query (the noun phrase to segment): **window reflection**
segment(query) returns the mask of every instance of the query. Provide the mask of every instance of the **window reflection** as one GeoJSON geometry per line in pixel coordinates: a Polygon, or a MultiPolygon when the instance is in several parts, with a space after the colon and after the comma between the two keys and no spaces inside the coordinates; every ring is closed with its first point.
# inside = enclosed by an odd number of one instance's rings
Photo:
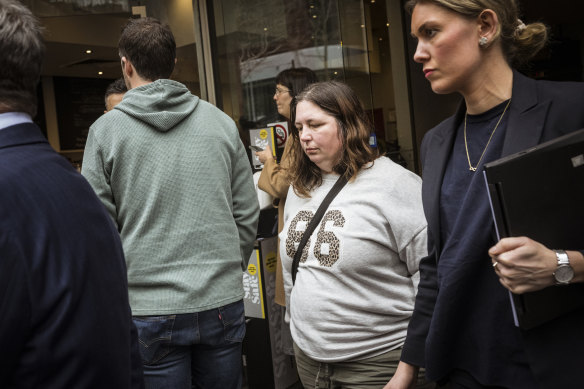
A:
{"type": "Polygon", "coordinates": [[[294,67],[306,67],[313,70],[320,80],[340,79],[350,85],[357,93],[374,122],[378,148],[405,166],[398,143],[388,38],[388,21],[385,1],[339,0],[215,0],[213,9],[215,25],[214,35],[218,49],[217,61],[218,67],[218,105],[239,123],[242,137],[246,142],[249,129],[265,127],[269,123],[279,120],[274,102],[275,76],[282,70],[294,67]]]}

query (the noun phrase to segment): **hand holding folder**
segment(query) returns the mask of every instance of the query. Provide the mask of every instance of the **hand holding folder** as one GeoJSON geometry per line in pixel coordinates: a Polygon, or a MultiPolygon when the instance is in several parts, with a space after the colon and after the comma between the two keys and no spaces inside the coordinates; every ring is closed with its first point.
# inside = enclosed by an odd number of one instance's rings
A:
{"type": "MultiPolygon", "coordinates": [[[[498,238],[525,236],[550,249],[579,250],[584,249],[584,130],[579,130],[526,151],[509,156],[485,165],[484,173],[497,232],[498,238]]],[[[532,328],[576,309],[584,309],[584,283],[577,283],[565,286],[551,286],[538,291],[521,294],[511,294],[511,301],[516,325],[524,329],[532,328]]],[[[531,249],[537,246],[530,244],[531,249]]]]}
{"type": "Polygon", "coordinates": [[[519,237],[515,238],[505,238],[488,251],[494,261],[494,268],[500,278],[501,283],[508,289],[516,294],[521,294],[553,285],[553,278],[551,275],[557,266],[557,258],[554,252],[543,245],[527,237],[519,237]]]}

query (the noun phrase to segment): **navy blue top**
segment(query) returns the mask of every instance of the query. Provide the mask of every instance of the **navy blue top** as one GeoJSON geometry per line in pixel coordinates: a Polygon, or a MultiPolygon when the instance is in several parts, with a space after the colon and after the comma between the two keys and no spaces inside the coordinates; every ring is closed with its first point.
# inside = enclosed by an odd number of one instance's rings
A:
{"type": "MultiPolygon", "coordinates": [[[[491,265],[488,249],[496,243],[496,239],[486,186],[482,172],[483,164],[500,158],[507,122],[505,114],[496,130],[476,171],[470,171],[465,148],[464,133],[464,121],[459,126],[442,185],[440,199],[441,209],[440,213],[442,250],[438,270],[438,278],[441,292],[450,296],[446,297],[457,310],[449,313],[459,318],[458,339],[451,354],[455,358],[454,365],[468,373],[483,385],[491,385],[497,382],[511,383],[513,388],[532,388],[537,386],[529,369],[519,333],[512,323],[513,319],[508,291],[501,285],[491,265]],[[491,371],[497,371],[499,377],[489,377],[491,371]],[[485,309],[498,311],[486,315],[485,309]],[[511,353],[510,357],[500,358],[511,353]],[[507,362],[513,360],[513,365],[507,362]],[[492,304],[495,299],[498,303],[492,304]]],[[[506,105],[506,101],[481,115],[467,115],[467,141],[472,167],[476,165],[506,105]]],[[[464,385],[471,385],[470,381],[464,381],[464,375],[459,372],[450,379],[463,381],[464,385]]]]}
{"type": "MultiPolygon", "coordinates": [[[[464,120],[461,124],[457,132],[452,152],[449,159],[441,189],[440,205],[441,237],[443,243],[447,242],[452,230],[456,225],[460,214],[462,219],[476,218],[474,205],[468,210],[471,214],[462,212],[461,206],[465,206],[472,185],[478,185],[480,198],[488,200],[482,172],[482,167],[486,161],[493,161],[500,157],[507,124],[507,115],[502,118],[490,142],[489,139],[508,102],[507,100],[499,105],[479,115],[467,115],[467,138],[468,152],[471,165],[478,168],[475,172],[470,170],[466,152],[464,136],[464,120]],[[478,167],[476,166],[483,152],[485,153],[478,167]],[[484,151],[488,142],[487,150],[484,151]]],[[[467,233],[474,233],[477,231],[470,231],[463,227],[463,231],[467,233]]],[[[465,223],[461,219],[458,223],[465,223]]]]}

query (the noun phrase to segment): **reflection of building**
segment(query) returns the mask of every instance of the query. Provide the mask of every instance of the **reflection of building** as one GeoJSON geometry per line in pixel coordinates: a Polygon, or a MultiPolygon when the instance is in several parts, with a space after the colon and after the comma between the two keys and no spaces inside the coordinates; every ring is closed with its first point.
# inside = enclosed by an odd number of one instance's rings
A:
{"type": "Polygon", "coordinates": [[[341,79],[355,89],[374,122],[377,139],[383,150],[394,150],[393,155],[401,155],[412,170],[416,168],[416,152],[411,131],[404,42],[403,12],[399,2],[373,1],[252,1],[222,0],[213,2],[214,30],[211,45],[215,47],[216,72],[215,79],[217,104],[234,117],[243,118],[257,126],[265,125],[261,120],[270,119],[275,111],[272,99],[275,75],[285,68],[305,66],[315,71],[321,80],[341,79]],[[400,67],[393,66],[392,61],[401,63],[400,67]],[[393,69],[404,69],[400,73],[393,69]]]}
{"type": "MultiPolygon", "coordinates": [[[[275,77],[281,71],[293,67],[308,67],[325,80],[327,72],[331,71],[339,73],[343,68],[343,50],[340,44],[316,47],[312,47],[291,51],[287,51],[260,58],[243,61],[240,65],[241,79],[244,95],[249,97],[245,101],[244,115],[255,122],[274,114],[273,97],[275,77]]],[[[354,50],[362,54],[363,50],[354,50]]],[[[344,50],[349,53],[352,50],[344,50]]]]}

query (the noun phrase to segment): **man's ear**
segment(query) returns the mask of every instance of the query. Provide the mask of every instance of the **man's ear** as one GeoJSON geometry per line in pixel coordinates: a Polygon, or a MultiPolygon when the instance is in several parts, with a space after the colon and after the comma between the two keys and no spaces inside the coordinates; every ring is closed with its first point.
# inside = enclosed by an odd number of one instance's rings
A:
{"type": "Polygon", "coordinates": [[[133,67],[130,61],[124,56],[120,58],[122,59],[121,60],[122,72],[126,74],[129,77],[131,77],[134,71],[133,67]]]}

